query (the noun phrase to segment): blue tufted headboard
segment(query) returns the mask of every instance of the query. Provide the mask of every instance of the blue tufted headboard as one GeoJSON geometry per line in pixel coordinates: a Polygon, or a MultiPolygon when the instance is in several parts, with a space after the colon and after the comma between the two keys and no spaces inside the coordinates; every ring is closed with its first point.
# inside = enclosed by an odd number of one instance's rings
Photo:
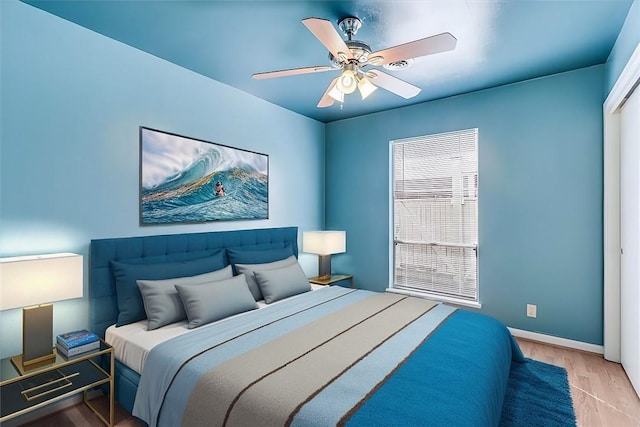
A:
{"type": "Polygon", "coordinates": [[[265,249],[283,247],[288,243],[292,246],[294,254],[298,257],[297,227],[259,229],[183,234],[101,239],[92,240],[90,250],[89,285],[90,313],[90,322],[91,330],[104,338],[106,328],[116,323],[118,313],[115,282],[109,263],[112,260],[124,260],[154,262],[181,261],[205,256],[218,249],[225,248],[246,248],[265,249]]]}

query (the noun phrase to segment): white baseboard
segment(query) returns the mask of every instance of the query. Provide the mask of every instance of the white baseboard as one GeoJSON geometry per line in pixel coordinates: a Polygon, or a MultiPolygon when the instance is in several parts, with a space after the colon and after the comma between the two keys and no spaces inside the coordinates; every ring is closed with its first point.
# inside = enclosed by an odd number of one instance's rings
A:
{"type": "Polygon", "coordinates": [[[554,345],[600,354],[604,354],[604,347],[601,345],[597,345],[548,335],[524,330],[517,329],[509,327],[509,329],[513,336],[554,345]]]}

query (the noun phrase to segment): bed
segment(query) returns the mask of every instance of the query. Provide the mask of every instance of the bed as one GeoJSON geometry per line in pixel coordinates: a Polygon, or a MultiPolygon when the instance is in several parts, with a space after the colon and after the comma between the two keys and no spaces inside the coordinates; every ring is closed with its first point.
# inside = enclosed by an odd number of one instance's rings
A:
{"type": "Polygon", "coordinates": [[[298,236],[296,227],[92,240],[90,252],[91,328],[114,345],[116,357],[115,372],[115,400],[131,413],[151,426],[272,425],[312,426],[349,425],[498,425],[512,362],[524,361],[517,344],[504,325],[490,317],[418,298],[337,287],[310,288],[297,264],[298,236]],[[167,283],[178,291],[188,318],[170,323],[150,307],[156,291],[167,283]],[[232,271],[231,278],[208,280],[206,287],[174,281],[219,274],[232,271]],[[123,291],[123,281],[135,279],[144,297],[123,291]],[[139,312],[141,303],[148,314],[139,312]],[[232,296],[222,296],[220,288],[232,296]]]}

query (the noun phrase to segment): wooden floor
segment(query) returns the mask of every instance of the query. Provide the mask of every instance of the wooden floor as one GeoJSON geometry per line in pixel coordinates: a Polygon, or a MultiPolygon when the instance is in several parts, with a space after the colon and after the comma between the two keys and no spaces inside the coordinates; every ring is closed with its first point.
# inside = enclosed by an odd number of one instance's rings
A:
{"type": "MultiPolygon", "coordinates": [[[[518,339],[525,356],[544,362],[564,367],[568,370],[571,393],[579,427],[640,427],[640,400],[633,389],[621,365],[606,361],[600,355],[552,346],[522,339],[518,339]]],[[[31,427],[86,426],[104,426],[95,415],[82,403],[25,425],[31,427]]],[[[116,411],[116,427],[140,427],[139,422],[118,405],[116,411]]],[[[100,397],[104,410],[104,414],[107,410],[107,400],[100,397]]]]}
{"type": "Polygon", "coordinates": [[[563,367],[567,369],[572,397],[578,426],[583,427],[635,427],[640,426],[640,401],[621,365],[607,361],[600,355],[541,344],[536,342],[518,339],[524,355],[533,359],[563,367]]]}

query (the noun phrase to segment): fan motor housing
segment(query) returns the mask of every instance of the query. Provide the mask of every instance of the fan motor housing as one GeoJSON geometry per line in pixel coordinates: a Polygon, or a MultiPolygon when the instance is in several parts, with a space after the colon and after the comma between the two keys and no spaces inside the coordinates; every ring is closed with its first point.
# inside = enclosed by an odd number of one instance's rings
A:
{"type": "MultiPolygon", "coordinates": [[[[368,59],[371,52],[371,48],[367,43],[357,40],[346,40],[345,43],[349,49],[353,58],[360,63],[365,63],[368,59]]],[[[345,59],[340,58],[336,58],[332,53],[329,53],[329,58],[332,67],[340,69],[349,61],[345,59]]]]}

